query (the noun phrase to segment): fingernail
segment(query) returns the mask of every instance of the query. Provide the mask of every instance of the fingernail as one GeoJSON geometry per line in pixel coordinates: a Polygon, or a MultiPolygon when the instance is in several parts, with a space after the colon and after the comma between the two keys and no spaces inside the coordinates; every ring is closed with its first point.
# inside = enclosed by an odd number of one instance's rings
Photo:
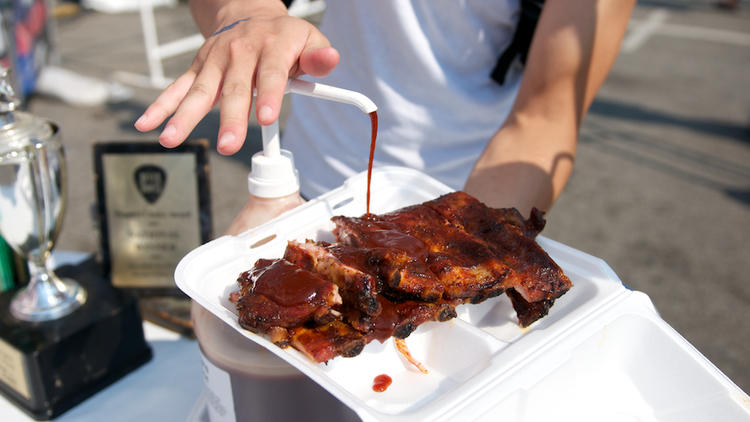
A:
{"type": "Polygon", "coordinates": [[[270,106],[265,105],[265,106],[260,107],[258,111],[258,119],[260,120],[267,121],[271,119],[272,117],[272,110],[270,106]]]}
{"type": "Polygon", "coordinates": [[[231,132],[226,132],[222,134],[218,140],[218,144],[217,147],[221,149],[223,149],[227,148],[233,144],[236,138],[236,136],[231,132]]]}
{"type": "Polygon", "coordinates": [[[175,136],[177,134],[177,130],[173,124],[168,124],[165,128],[161,135],[161,137],[167,138],[171,138],[175,136]]]}
{"type": "Polygon", "coordinates": [[[147,120],[146,113],[145,113],[142,115],[136,120],[135,125],[136,126],[138,126],[142,124],[147,120]]]}

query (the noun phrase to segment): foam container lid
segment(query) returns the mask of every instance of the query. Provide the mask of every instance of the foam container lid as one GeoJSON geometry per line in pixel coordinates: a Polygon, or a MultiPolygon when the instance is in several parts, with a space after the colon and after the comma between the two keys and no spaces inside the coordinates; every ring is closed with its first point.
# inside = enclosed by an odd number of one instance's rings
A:
{"type": "MultiPolygon", "coordinates": [[[[646,295],[626,288],[605,261],[539,235],[537,240],[573,282],[573,288],[557,300],[547,316],[524,329],[519,326],[509,299],[504,295],[476,305],[459,305],[456,320],[424,323],[405,340],[413,356],[428,367],[429,375],[422,374],[402,358],[392,341],[369,343],[358,357],[338,358],[319,365],[290,347],[283,350],[262,336],[239,327],[235,307],[227,300],[230,292],[237,290],[237,275],[251,268],[258,258],[281,258],[288,240],[334,240],[330,218],[335,215],[359,216],[365,213],[366,172],[348,179],[344,185],[239,236],[224,236],[197,248],[183,258],[175,271],[176,285],[190,297],[238,332],[290,363],[357,412],[364,421],[465,420],[568,420],[634,420],[647,421],[750,420],[750,398],[661,318],[646,295]],[[384,393],[372,391],[373,379],[380,374],[388,374],[394,381],[384,393]]],[[[451,191],[449,187],[415,170],[398,167],[381,167],[373,169],[371,212],[382,213],[435,198],[451,191]]]]}

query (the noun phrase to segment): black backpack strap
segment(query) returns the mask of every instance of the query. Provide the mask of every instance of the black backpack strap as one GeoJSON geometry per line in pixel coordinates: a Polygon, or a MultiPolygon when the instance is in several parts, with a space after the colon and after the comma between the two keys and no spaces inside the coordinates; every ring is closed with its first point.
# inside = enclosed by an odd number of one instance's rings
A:
{"type": "Polygon", "coordinates": [[[517,26],[512,41],[499,58],[494,68],[491,73],[491,78],[502,85],[510,67],[516,57],[525,65],[532,39],[544,4],[544,0],[521,0],[521,12],[517,26]]]}

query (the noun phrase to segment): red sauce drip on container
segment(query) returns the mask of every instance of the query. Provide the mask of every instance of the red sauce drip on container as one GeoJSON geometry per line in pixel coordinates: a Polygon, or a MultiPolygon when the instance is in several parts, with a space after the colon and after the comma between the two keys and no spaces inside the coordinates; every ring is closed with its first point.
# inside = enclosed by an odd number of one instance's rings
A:
{"type": "Polygon", "coordinates": [[[375,377],[373,383],[372,389],[376,392],[384,392],[392,383],[392,378],[386,374],[382,374],[375,377]]]}

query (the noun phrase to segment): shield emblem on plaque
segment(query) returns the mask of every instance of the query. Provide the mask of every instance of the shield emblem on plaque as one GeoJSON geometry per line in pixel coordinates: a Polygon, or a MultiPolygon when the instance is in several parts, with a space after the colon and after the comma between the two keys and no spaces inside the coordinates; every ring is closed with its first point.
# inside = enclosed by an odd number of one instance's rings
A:
{"type": "Polygon", "coordinates": [[[139,166],[135,171],[134,176],[135,182],[137,189],[147,202],[151,204],[155,203],[161,195],[166,185],[166,172],[159,166],[148,164],[139,166]]]}

